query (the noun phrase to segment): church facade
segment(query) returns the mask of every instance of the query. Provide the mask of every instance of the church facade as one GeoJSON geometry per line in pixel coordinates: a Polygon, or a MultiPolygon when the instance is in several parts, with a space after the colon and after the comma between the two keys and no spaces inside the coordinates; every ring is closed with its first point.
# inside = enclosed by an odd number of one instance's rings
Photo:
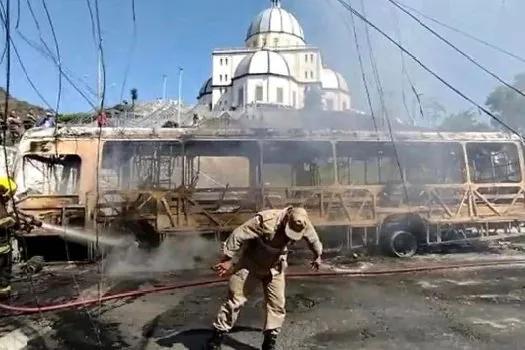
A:
{"type": "Polygon", "coordinates": [[[307,44],[302,27],[296,18],[289,12],[282,8],[281,0],[271,0],[270,7],[259,13],[250,23],[245,40],[245,47],[238,49],[217,49],[212,52],[212,75],[203,85],[198,94],[198,104],[204,105],[212,111],[223,111],[241,109],[247,106],[276,106],[293,109],[300,109],[304,107],[307,94],[313,91],[321,95],[322,106],[325,110],[342,111],[351,109],[351,99],[349,87],[343,76],[327,67],[323,64],[320,50],[307,44]]]}

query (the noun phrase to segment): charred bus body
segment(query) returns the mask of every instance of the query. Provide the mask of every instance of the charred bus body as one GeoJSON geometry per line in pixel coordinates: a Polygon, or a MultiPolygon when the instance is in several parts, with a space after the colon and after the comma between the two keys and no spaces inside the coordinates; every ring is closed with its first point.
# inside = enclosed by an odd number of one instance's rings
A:
{"type": "Polygon", "coordinates": [[[212,234],[226,233],[263,208],[279,208],[290,204],[304,206],[325,239],[339,248],[352,249],[372,245],[398,256],[412,256],[419,247],[474,239],[485,240],[522,235],[525,218],[525,194],[523,144],[519,139],[503,133],[470,133],[398,132],[392,136],[380,133],[331,131],[310,133],[253,129],[242,130],[162,129],[65,128],[58,130],[30,130],[21,141],[14,169],[16,179],[23,194],[18,208],[51,223],[80,226],[132,230],[141,235],[212,234]]]}

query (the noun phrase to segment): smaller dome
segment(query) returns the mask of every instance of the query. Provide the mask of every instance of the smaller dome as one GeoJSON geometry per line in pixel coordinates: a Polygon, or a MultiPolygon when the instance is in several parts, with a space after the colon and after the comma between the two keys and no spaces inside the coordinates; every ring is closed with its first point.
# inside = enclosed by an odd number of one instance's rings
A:
{"type": "Polygon", "coordinates": [[[237,78],[248,75],[276,75],[290,77],[290,70],[287,62],[283,56],[279,53],[274,51],[263,49],[248,55],[240,62],[235,72],[234,79],[237,78]]]}
{"type": "Polygon", "coordinates": [[[322,89],[331,90],[341,90],[339,91],[349,92],[349,88],[347,82],[341,74],[334,71],[328,68],[323,68],[322,77],[322,89]]]}
{"type": "Polygon", "coordinates": [[[261,34],[271,33],[288,34],[296,37],[304,42],[304,35],[303,30],[297,19],[289,12],[281,8],[280,1],[273,2],[271,7],[259,13],[252,21],[247,32],[246,39],[247,40],[256,35],[261,34]]]}
{"type": "Polygon", "coordinates": [[[209,78],[202,86],[199,92],[198,98],[200,98],[205,95],[211,94],[212,92],[212,78],[209,78]]]}

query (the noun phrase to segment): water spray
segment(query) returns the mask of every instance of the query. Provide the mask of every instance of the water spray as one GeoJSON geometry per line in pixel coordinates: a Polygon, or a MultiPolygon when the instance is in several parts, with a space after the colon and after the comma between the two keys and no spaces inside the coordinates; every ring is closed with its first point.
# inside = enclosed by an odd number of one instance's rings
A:
{"type": "MultiPolygon", "coordinates": [[[[58,233],[64,240],[79,243],[85,243],[85,244],[97,242],[97,234],[89,230],[82,230],[74,228],[55,225],[46,223],[42,223],[42,228],[48,230],[58,233]]],[[[130,245],[130,237],[110,237],[98,234],[98,241],[100,245],[111,247],[125,247],[130,245]]]]}

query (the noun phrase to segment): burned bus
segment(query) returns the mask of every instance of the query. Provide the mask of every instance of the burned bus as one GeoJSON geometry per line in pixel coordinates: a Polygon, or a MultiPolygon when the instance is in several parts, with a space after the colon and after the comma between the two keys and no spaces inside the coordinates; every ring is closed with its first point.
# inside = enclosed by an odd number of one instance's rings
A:
{"type": "Polygon", "coordinates": [[[325,240],[340,248],[351,249],[367,246],[378,246],[394,256],[411,256],[421,247],[475,239],[480,240],[502,239],[522,234],[525,217],[525,202],[523,145],[521,140],[508,134],[494,132],[458,133],[408,131],[391,134],[360,131],[323,131],[313,132],[258,129],[181,129],[63,128],[58,130],[29,130],[21,141],[14,167],[15,177],[20,189],[19,209],[49,222],[64,225],[76,225],[99,229],[108,228],[140,231],[142,235],[180,235],[197,234],[219,236],[228,232],[262,209],[292,205],[305,207],[325,240]]]}

